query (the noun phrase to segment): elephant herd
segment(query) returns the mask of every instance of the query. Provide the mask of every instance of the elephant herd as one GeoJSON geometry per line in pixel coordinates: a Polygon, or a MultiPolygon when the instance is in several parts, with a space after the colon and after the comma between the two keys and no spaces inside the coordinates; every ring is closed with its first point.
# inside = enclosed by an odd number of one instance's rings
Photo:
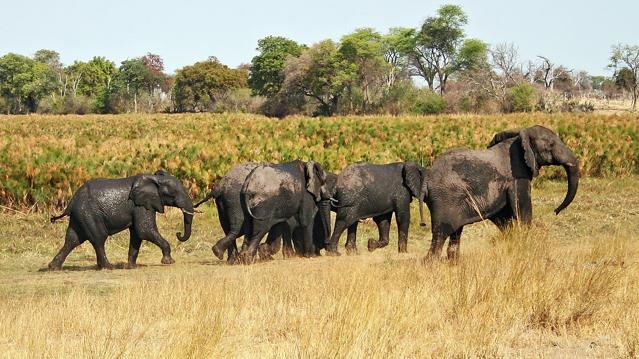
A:
{"type": "Polygon", "coordinates": [[[111,268],[104,247],[107,236],[129,229],[130,241],[127,267],[135,267],[141,241],[148,240],[162,249],[162,264],[173,264],[169,243],[159,233],[156,223],[156,212],[164,213],[164,206],[178,207],[184,214],[184,234],[177,233],[178,240],[185,241],[190,237],[195,208],[214,198],[224,235],[212,248],[214,255],[222,260],[226,252],[228,263],[251,263],[257,258],[268,259],[282,248],[283,256],[317,257],[323,249],[326,255],[339,255],[338,242],[343,232],[347,230],[346,253],[355,253],[358,224],[363,219],[372,218],[378,228],[379,238],[367,242],[369,252],[389,245],[391,217],[394,213],[398,229],[398,252],[407,252],[411,202],[415,197],[419,202],[420,223],[424,226],[423,203],[427,204],[431,217],[432,239],[429,256],[438,256],[448,237],[447,257],[457,259],[462,231],[465,225],[488,219],[503,230],[515,221],[528,225],[532,219],[531,182],[542,166],[561,165],[566,170],[568,186],[564,201],[554,210],[557,214],[569,205],[576,195],[579,179],[579,162],[572,152],[553,131],[539,125],[528,128],[503,131],[494,136],[486,150],[453,149],[437,157],[430,167],[423,167],[413,162],[401,162],[386,164],[355,163],[344,168],[338,175],[328,172],[318,162],[298,160],[279,164],[244,163],[234,166],[199,203],[194,205],[185,189],[177,178],[163,171],[118,179],[92,179],[78,189],[61,215],[51,218],[52,222],[66,216],[70,218],[63,247],[49,264],[50,269],[60,269],[68,254],[87,239],[94,247],[99,268],[111,268]],[[243,245],[238,251],[236,239],[244,237],[243,245]]]}

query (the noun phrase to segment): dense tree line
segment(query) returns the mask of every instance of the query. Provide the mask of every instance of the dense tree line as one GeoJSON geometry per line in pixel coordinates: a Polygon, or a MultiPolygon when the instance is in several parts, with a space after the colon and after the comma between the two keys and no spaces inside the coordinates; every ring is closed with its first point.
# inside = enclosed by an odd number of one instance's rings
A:
{"type": "Polygon", "coordinates": [[[103,57],[95,57],[88,62],[76,61],[69,65],[62,64],[58,52],[40,49],[31,57],[10,53],[0,57],[0,111],[7,113],[62,113],[185,112],[257,112],[280,117],[293,114],[309,114],[313,115],[399,113],[427,114],[445,112],[592,111],[593,105],[581,99],[585,96],[606,99],[628,97],[635,109],[639,92],[639,46],[617,45],[612,48],[609,67],[615,71],[612,77],[594,76],[562,66],[543,55],[523,63],[514,44],[489,45],[481,40],[467,37],[464,30],[469,18],[458,5],[444,5],[417,28],[396,27],[383,34],[372,28],[360,28],[336,41],[328,39],[308,46],[280,36],[268,36],[258,41],[257,54],[249,63],[233,70],[213,57],[177,70],[173,76],[165,73],[162,57],[151,53],[116,64],[103,57]]]}

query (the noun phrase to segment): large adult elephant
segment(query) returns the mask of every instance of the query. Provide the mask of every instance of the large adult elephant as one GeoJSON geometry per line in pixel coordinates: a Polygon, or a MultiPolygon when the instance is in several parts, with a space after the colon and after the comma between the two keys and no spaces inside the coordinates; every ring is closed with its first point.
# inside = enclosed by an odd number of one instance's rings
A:
{"type": "Polygon", "coordinates": [[[346,245],[347,254],[356,252],[356,234],[359,221],[365,218],[373,218],[378,228],[379,236],[378,240],[368,240],[368,251],[387,246],[389,242],[391,216],[395,213],[398,230],[398,251],[402,253],[407,252],[407,243],[410,220],[410,205],[412,198],[418,196],[421,186],[424,168],[413,162],[397,162],[399,163],[381,164],[358,163],[347,166],[338,176],[335,198],[337,202],[335,226],[330,241],[327,245],[327,254],[338,254],[337,245],[340,237],[344,230],[348,229],[346,245]]]}
{"type": "Polygon", "coordinates": [[[156,223],[156,212],[164,213],[164,206],[173,206],[182,210],[184,221],[184,235],[176,233],[178,240],[185,241],[190,238],[194,211],[192,202],[186,190],[178,179],[163,171],[159,171],[152,175],[145,174],[119,179],[93,179],[88,181],[77,190],[62,214],[51,218],[51,223],[66,216],[70,217],[63,247],[48,265],[51,270],[61,269],[63,263],[70,252],[87,239],[95,249],[98,268],[113,268],[106,257],[104,245],[107,237],[128,228],[130,235],[130,243],[128,257],[128,268],[135,267],[142,240],[148,240],[161,248],[163,255],[161,262],[165,264],[173,264],[170,246],[159,232],[156,223]]]}
{"type": "Polygon", "coordinates": [[[237,250],[236,239],[249,233],[248,223],[246,222],[240,199],[240,191],[246,179],[253,169],[260,165],[257,163],[243,163],[232,167],[213,187],[206,197],[194,205],[196,208],[205,202],[211,199],[215,199],[220,224],[225,234],[223,238],[219,239],[212,248],[213,253],[222,261],[224,252],[228,251],[227,261],[231,264],[235,262],[237,255],[237,250]]]}
{"type": "MultiPolygon", "coordinates": [[[[428,169],[419,198],[425,200],[430,210],[432,229],[432,240],[429,255],[439,255],[446,239],[450,236],[447,252],[449,258],[453,259],[458,256],[460,238],[465,225],[488,219],[492,221],[502,230],[514,221],[529,225],[532,219],[531,182],[542,166],[557,165],[563,166],[567,174],[568,189],[564,201],[554,210],[557,215],[573,201],[577,191],[579,180],[579,162],[572,152],[552,130],[538,125],[528,128],[504,131],[495,135],[486,150],[455,149],[445,153],[438,157],[428,169]]],[[[423,215],[420,224],[424,225],[423,215]]]]}
{"type": "MultiPolygon", "coordinates": [[[[282,248],[284,257],[290,257],[296,255],[302,256],[304,252],[303,248],[303,229],[294,217],[281,224],[277,225],[270,230],[265,243],[261,244],[259,248],[260,257],[263,259],[269,259],[282,248]]],[[[325,226],[325,218],[328,218],[328,223],[332,225],[331,212],[334,208],[329,201],[321,201],[318,205],[318,210],[315,216],[313,226],[313,243],[316,257],[321,255],[321,249],[324,249],[327,241],[331,235],[331,226],[325,226]]],[[[330,200],[336,193],[337,175],[330,172],[326,172],[326,181],[325,185],[326,193],[330,200]]]]}
{"type": "Polygon", "coordinates": [[[260,241],[274,226],[294,219],[302,232],[303,241],[302,250],[305,257],[315,256],[316,249],[313,243],[313,224],[318,210],[326,231],[330,233],[330,192],[326,185],[327,174],[319,164],[313,161],[304,162],[297,160],[291,162],[279,164],[263,165],[257,167],[251,171],[243,185],[240,194],[243,208],[249,222],[250,234],[241,251],[240,257],[244,263],[251,262],[256,254],[260,241]]]}

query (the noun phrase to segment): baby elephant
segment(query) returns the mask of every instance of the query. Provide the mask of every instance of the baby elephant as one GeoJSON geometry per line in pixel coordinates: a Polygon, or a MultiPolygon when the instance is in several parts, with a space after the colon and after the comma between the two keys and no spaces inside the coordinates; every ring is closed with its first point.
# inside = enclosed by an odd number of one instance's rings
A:
{"type": "Polygon", "coordinates": [[[95,249],[98,268],[113,268],[106,256],[104,246],[107,237],[128,228],[130,233],[130,242],[127,268],[135,267],[142,239],[148,240],[161,248],[163,255],[162,264],[174,264],[169,244],[159,233],[156,223],[156,212],[164,213],[164,205],[181,208],[184,216],[184,235],[177,233],[177,237],[181,242],[190,238],[194,211],[192,202],[186,190],[178,179],[163,171],[158,171],[153,175],[145,174],[119,179],[94,179],[87,182],[75,192],[63,214],[51,218],[51,223],[68,215],[70,220],[67,230],[64,245],[48,266],[50,270],[59,270],[69,253],[77,246],[88,240],[95,249]]]}

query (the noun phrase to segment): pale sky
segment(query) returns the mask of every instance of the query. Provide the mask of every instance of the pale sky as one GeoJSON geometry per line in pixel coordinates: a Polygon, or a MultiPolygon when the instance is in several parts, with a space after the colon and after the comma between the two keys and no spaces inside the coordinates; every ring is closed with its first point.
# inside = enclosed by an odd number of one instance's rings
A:
{"type": "Polygon", "coordinates": [[[470,18],[466,33],[489,43],[512,42],[518,46],[521,59],[526,61],[542,54],[571,69],[588,71],[592,74],[612,74],[607,68],[611,45],[618,43],[639,44],[639,0],[537,0],[533,1],[499,0],[428,1],[404,0],[381,1],[371,0],[332,0],[312,1],[276,0],[264,1],[134,0],[1,0],[0,5],[0,55],[13,52],[31,56],[36,50],[44,48],[58,51],[65,65],[77,59],[85,61],[96,55],[106,57],[116,63],[151,52],[161,55],[168,73],[212,55],[231,67],[250,62],[256,51],[257,40],[269,35],[281,35],[309,45],[326,38],[337,39],[359,27],[372,27],[383,33],[392,26],[417,27],[443,3],[460,4],[470,18]]]}

